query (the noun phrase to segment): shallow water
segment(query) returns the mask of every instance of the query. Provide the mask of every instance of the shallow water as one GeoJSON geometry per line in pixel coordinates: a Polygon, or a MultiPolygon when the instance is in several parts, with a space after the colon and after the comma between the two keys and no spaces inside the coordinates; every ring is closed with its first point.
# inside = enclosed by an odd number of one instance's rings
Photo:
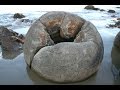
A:
{"type": "MultiPolygon", "coordinates": [[[[115,14],[109,14],[106,12],[83,10],[79,11],[81,12],[74,12],[74,14],[76,14],[91,22],[95,25],[99,32],[103,40],[104,48],[104,55],[103,60],[99,68],[98,72],[97,72],[93,75],[87,79],[81,82],[71,83],[66,85],[111,85],[120,84],[120,78],[118,77],[119,73],[118,70],[111,68],[115,67],[118,69],[120,69],[120,52],[114,47],[113,46],[113,42],[116,35],[120,30],[120,29],[116,28],[110,29],[112,28],[106,28],[106,25],[112,23],[115,18],[113,18],[110,16],[115,14]],[[113,73],[114,70],[117,73],[113,73]]],[[[37,85],[35,84],[44,85],[54,85],[59,83],[54,83],[46,80],[40,77],[26,65],[24,58],[24,53],[23,55],[22,51],[18,52],[8,52],[2,51],[1,47],[0,50],[0,85],[21,85],[37,85]]],[[[12,26],[9,27],[20,33],[25,34],[26,34],[31,24],[26,25],[24,22],[20,27],[19,24],[21,23],[15,23],[20,21],[15,21],[12,19],[11,18],[5,18],[6,22],[4,22],[4,20],[2,20],[3,17],[1,14],[0,18],[2,21],[3,22],[0,22],[1,26],[3,23],[3,25],[10,24],[12,21],[12,26]],[[2,16],[2,19],[1,17],[2,16]],[[7,22],[9,23],[6,23],[7,22]]],[[[29,16],[25,17],[28,18],[32,18],[33,21],[46,12],[40,13],[42,12],[34,12],[36,13],[31,12],[33,13],[24,13],[29,16]]],[[[10,17],[13,15],[5,14],[5,17],[7,17],[7,15],[10,17]]],[[[116,13],[120,11],[120,9],[116,9],[116,13]]],[[[119,16],[120,14],[120,13],[117,13],[116,16],[119,16]]],[[[104,7],[100,7],[103,8],[104,10],[104,7]]],[[[112,6],[111,8],[113,8],[113,6],[112,6]]],[[[114,6],[114,7],[118,7],[116,6],[114,6]]],[[[111,7],[107,8],[109,9],[111,7]]]]}
{"type": "MultiPolygon", "coordinates": [[[[21,53],[10,53],[12,54],[8,56],[9,53],[7,52],[8,53],[4,53],[4,58],[1,54],[0,59],[0,82],[1,86],[3,84],[18,85],[16,84],[28,85],[32,85],[36,84],[45,85],[43,84],[48,85],[46,84],[51,85],[56,84],[58,83],[53,83],[45,80],[40,77],[33,71],[28,68],[26,64],[24,59],[24,55],[23,53],[19,54],[21,53]],[[11,59],[11,56],[15,56],[13,57],[11,59]],[[7,56],[7,60],[6,58],[5,56],[7,56]]],[[[112,52],[112,56],[114,56],[118,54],[118,57],[120,57],[119,53],[114,50],[113,52],[112,47],[112,46],[114,38],[114,37],[112,38],[103,38],[104,46],[104,57],[99,69],[98,72],[93,75],[87,79],[81,82],[71,83],[69,84],[86,85],[101,85],[108,84],[106,85],[120,84],[120,80],[119,79],[115,80],[111,69],[112,65],[112,63],[115,65],[119,66],[120,64],[118,59],[120,59],[116,57],[116,59],[113,57],[111,59],[111,54],[112,52]],[[119,63],[119,65],[117,64],[119,63]]]]}

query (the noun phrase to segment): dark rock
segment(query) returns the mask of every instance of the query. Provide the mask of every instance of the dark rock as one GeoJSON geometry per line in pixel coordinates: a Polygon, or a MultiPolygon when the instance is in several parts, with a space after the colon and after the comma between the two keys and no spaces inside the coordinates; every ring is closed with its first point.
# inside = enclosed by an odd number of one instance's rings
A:
{"type": "Polygon", "coordinates": [[[97,71],[100,65],[103,58],[104,51],[103,42],[101,37],[99,33],[95,27],[92,23],[78,16],[71,13],[65,12],[59,12],[55,11],[53,12],[49,12],[40,17],[40,18],[33,23],[25,37],[24,48],[23,48],[25,60],[28,66],[30,66],[32,70],[33,70],[38,73],[38,75],[52,81],[57,82],[65,83],[66,82],[70,83],[71,82],[81,81],[87,78],[97,71]]]}
{"type": "Polygon", "coordinates": [[[116,7],[116,8],[120,8],[120,7],[116,7]]]}
{"type": "Polygon", "coordinates": [[[113,28],[117,26],[115,25],[110,24],[111,25],[107,26],[113,28]]]}
{"type": "Polygon", "coordinates": [[[89,5],[87,6],[83,9],[88,9],[93,10],[95,7],[93,5],[89,5]]]}
{"type": "Polygon", "coordinates": [[[117,16],[114,15],[110,16],[115,18],[117,16]]]}
{"type": "Polygon", "coordinates": [[[101,10],[98,8],[93,8],[93,10],[101,10]]]}
{"type": "Polygon", "coordinates": [[[19,39],[18,35],[20,35],[12,30],[10,30],[6,28],[3,26],[4,27],[0,27],[0,31],[1,29],[2,31],[0,35],[1,39],[0,37],[1,41],[1,45],[2,49],[9,51],[14,50],[19,50],[21,47],[22,46],[20,42],[17,42],[15,38],[12,37],[18,37],[19,39]]]}
{"type": "Polygon", "coordinates": [[[108,10],[108,13],[115,13],[115,10],[108,10]]]}
{"type": "Polygon", "coordinates": [[[15,14],[14,14],[13,18],[17,19],[18,18],[24,18],[25,16],[23,14],[17,13],[15,14]]]}
{"type": "Polygon", "coordinates": [[[119,21],[115,23],[115,26],[119,26],[120,25],[120,21],[119,21]]]}
{"type": "Polygon", "coordinates": [[[92,10],[101,10],[99,8],[95,8],[93,5],[89,5],[87,6],[83,9],[92,10]]]}
{"type": "Polygon", "coordinates": [[[116,21],[118,22],[115,22],[115,24],[109,24],[108,28],[112,27],[113,29],[115,27],[120,28],[120,21],[116,21]]]}
{"type": "Polygon", "coordinates": [[[22,53],[24,51],[22,50],[6,50],[2,48],[2,58],[10,60],[12,60],[22,53]]]}
{"type": "Polygon", "coordinates": [[[33,22],[31,20],[27,19],[21,19],[21,22],[26,22],[24,23],[33,22]]]}
{"type": "Polygon", "coordinates": [[[100,11],[106,11],[104,9],[100,9],[100,11]]]}

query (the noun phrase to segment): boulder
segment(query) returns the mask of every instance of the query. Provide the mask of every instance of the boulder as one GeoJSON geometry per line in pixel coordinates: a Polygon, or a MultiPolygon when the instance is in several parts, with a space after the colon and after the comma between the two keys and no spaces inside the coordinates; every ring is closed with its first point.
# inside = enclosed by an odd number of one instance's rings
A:
{"type": "Polygon", "coordinates": [[[22,19],[19,21],[27,23],[30,22],[31,24],[32,21],[28,19],[22,19]]]}
{"type": "Polygon", "coordinates": [[[15,38],[11,38],[14,36],[14,37],[18,37],[19,34],[15,32],[12,30],[10,30],[6,28],[3,26],[1,27],[0,28],[1,32],[2,31],[0,36],[1,38],[0,37],[1,41],[1,45],[2,49],[9,51],[14,50],[19,50],[21,47],[22,46],[21,43],[17,42],[15,38]]]}
{"type": "Polygon", "coordinates": [[[68,82],[69,83],[83,80],[89,77],[93,74],[98,70],[102,60],[104,51],[102,38],[101,37],[99,33],[95,27],[92,23],[76,15],[66,12],[59,12],[55,11],[53,12],[49,12],[40,17],[39,19],[35,21],[28,31],[26,35],[26,36],[23,48],[25,60],[28,66],[30,66],[32,70],[33,70],[38,73],[38,75],[46,79],[56,82],[64,83],[68,82]]]}
{"type": "Polygon", "coordinates": [[[120,49],[120,31],[116,36],[114,42],[114,46],[120,49]]]}
{"type": "Polygon", "coordinates": [[[115,10],[108,10],[108,13],[115,13],[115,10]]]}
{"type": "Polygon", "coordinates": [[[18,18],[24,18],[25,16],[24,15],[19,13],[15,13],[13,17],[13,18],[17,19],[18,18]]]}

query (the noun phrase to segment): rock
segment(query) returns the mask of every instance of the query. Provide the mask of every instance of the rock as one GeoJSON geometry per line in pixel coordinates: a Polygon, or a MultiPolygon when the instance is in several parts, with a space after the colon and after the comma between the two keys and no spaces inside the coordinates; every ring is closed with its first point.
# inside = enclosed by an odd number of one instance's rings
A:
{"type": "Polygon", "coordinates": [[[8,29],[3,26],[1,28],[0,26],[0,30],[2,30],[1,37],[1,47],[5,50],[9,51],[13,50],[17,50],[21,49],[21,43],[17,42],[16,39],[12,38],[12,36],[17,37],[18,37],[19,34],[13,31],[8,29]]]}
{"type": "Polygon", "coordinates": [[[120,49],[120,31],[116,36],[114,42],[114,46],[120,49]]]}
{"type": "Polygon", "coordinates": [[[116,7],[116,8],[120,8],[120,7],[116,7]]]}
{"type": "Polygon", "coordinates": [[[31,20],[27,19],[21,19],[21,22],[26,22],[24,23],[33,22],[31,20]]]}
{"type": "Polygon", "coordinates": [[[87,6],[83,9],[92,10],[101,10],[99,8],[95,8],[93,5],[89,5],[87,6]]]}
{"type": "Polygon", "coordinates": [[[115,10],[108,10],[108,13],[115,13],[115,10]]]}
{"type": "Polygon", "coordinates": [[[95,7],[92,5],[88,5],[83,9],[88,9],[93,10],[95,7]]]}
{"type": "Polygon", "coordinates": [[[2,49],[2,58],[10,60],[12,60],[22,53],[24,51],[22,50],[6,50],[2,49]]]}
{"type": "Polygon", "coordinates": [[[25,16],[24,15],[19,13],[15,13],[13,17],[13,18],[17,19],[18,18],[24,18],[25,16]]]}
{"type": "Polygon", "coordinates": [[[115,18],[117,16],[114,15],[110,16],[115,18]]]}
{"type": "Polygon", "coordinates": [[[116,25],[115,25],[109,24],[109,26],[107,27],[112,28],[116,27],[116,25]]]}
{"type": "Polygon", "coordinates": [[[118,22],[115,22],[115,24],[109,24],[108,28],[109,27],[115,28],[114,27],[120,28],[120,21],[116,21],[118,22]]]}
{"type": "Polygon", "coordinates": [[[101,10],[99,8],[95,8],[92,10],[101,10]]]}
{"type": "Polygon", "coordinates": [[[104,9],[100,9],[100,11],[106,11],[104,9]]]}
{"type": "Polygon", "coordinates": [[[118,21],[114,24],[117,26],[119,26],[120,25],[120,21],[118,21]]]}
{"type": "Polygon", "coordinates": [[[117,18],[117,20],[120,20],[120,18],[117,18]]]}
{"type": "Polygon", "coordinates": [[[76,15],[70,13],[64,12],[59,12],[55,11],[57,12],[51,12],[47,13],[42,16],[37,20],[36,20],[30,28],[26,35],[26,36],[23,49],[24,53],[25,60],[28,66],[30,66],[32,70],[33,70],[38,73],[38,75],[52,81],[57,82],[65,83],[66,82],[71,83],[69,82],[74,82],[83,80],[89,77],[93,74],[98,70],[100,65],[103,58],[104,51],[102,38],[101,37],[99,33],[95,27],[92,23],[76,15]]]}

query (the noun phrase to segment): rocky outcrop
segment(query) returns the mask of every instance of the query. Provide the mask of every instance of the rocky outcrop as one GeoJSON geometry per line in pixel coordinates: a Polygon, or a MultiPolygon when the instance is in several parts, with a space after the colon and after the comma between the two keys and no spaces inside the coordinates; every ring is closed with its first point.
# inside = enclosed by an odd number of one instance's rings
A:
{"type": "Polygon", "coordinates": [[[20,42],[18,42],[16,38],[12,38],[15,37],[19,38],[23,39],[24,36],[21,38],[21,36],[18,36],[20,35],[12,30],[10,30],[6,28],[3,26],[1,26],[0,29],[0,31],[2,31],[0,35],[1,39],[0,37],[1,41],[1,45],[2,49],[9,51],[13,50],[17,50],[21,48],[21,46],[22,46],[20,42]]]}
{"type": "Polygon", "coordinates": [[[67,82],[74,82],[83,80],[89,77],[98,70],[98,69],[103,58],[104,49],[103,46],[103,42],[99,33],[95,27],[92,23],[76,15],[70,13],[64,12],[49,12],[42,16],[37,20],[33,24],[30,28],[26,35],[24,46],[23,51],[24,49],[25,62],[26,60],[27,65],[31,67],[31,69],[38,73],[40,76],[52,81],[64,83],[67,82]]]}
{"type": "Polygon", "coordinates": [[[17,19],[18,18],[24,18],[25,16],[24,15],[19,13],[15,13],[13,17],[13,18],[17,19]]]}
{"type": "Polygon", "coordinates": [[[115,10],[108,10],[108,13],[115,13],[115,10]]]}

